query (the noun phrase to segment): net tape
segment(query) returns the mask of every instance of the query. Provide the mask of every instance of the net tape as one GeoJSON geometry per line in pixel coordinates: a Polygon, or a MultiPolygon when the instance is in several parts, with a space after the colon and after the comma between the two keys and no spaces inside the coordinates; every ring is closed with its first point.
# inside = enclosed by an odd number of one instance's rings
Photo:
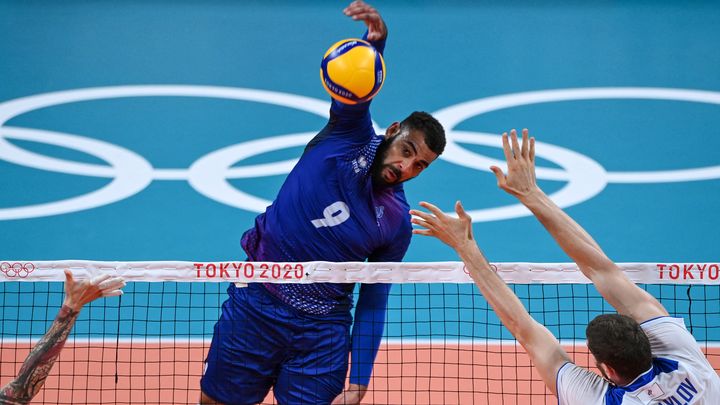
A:
{"type": "MultiPolygon", "coordinates": [[[[208,262],[173,261],[103,261],[71,260],[49,261],[7,260],[0,262],[0,281],[65,281],[64,269],[70,269],[75,277],[83,278],[105,273],[120,275],[128,281],[160,282],[165,281],[188,282],[241,282],[301,283],[306,284],[320,282],[347,283],[473,283],[463,262],[454,261],[442,262],[327,262],[323,261],[301,262],[256,262],[230,261],[208,262]]],[[[617,263],[633,282],[644,284],[699,284],[720,285],[720,263],[617,263]]],[[[491,264],[492,269],[508,284],[587,284],[592,283],[580,271],[576,263],[545,263],[504,262],[491,264]]]]}

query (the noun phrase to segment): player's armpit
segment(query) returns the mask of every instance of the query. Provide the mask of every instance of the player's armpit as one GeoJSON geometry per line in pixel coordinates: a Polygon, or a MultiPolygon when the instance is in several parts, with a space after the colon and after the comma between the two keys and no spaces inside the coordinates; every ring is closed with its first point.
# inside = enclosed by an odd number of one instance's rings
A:
{"type": "Polygon", "coordinates": [[[650,319],[662,316],[667,316],[668,312],[653,296],[633,283],[618,267],[612,271],[596,271],[592,273],[592,280],[595,286],[602,296],[617,310],[619,314],[629,316],[637,322],[641,323],[650,319]]]}

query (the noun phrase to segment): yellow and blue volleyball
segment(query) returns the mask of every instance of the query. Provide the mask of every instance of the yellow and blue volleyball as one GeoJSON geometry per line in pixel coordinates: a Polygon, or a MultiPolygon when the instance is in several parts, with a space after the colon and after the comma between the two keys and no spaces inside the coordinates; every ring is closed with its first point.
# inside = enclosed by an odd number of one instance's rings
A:
{"type": "Polygon", "coordinates": [[[322,59],[320,73],[322,83],[326,91],[335,99],[346,104],[355,104],[368,101],[374,97],[382,87],[385,77],[385,65],[381,54],[368,42],[358,39],[345,39],[334,44],[329,48],[322,59]]]}

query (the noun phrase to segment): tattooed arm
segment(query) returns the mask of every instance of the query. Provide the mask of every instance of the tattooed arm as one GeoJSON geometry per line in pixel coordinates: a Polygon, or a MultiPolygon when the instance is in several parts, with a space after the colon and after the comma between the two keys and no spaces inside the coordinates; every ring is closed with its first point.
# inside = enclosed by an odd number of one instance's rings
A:
{"type": "Polygon", "coordinates": [[[74,324],[79,312],[66,305],[63,305],[50,329],[32,350],[25,361],[17,378],[8,384],[0,390],[0,404],[28,404],[42,386],[61,350],[74,324]]]}
{"type": "Polygon", "coordinates": [[[0,404],[14,405],[19,404],[27,404],[38,393],[60,353],[80,311],[85,304],[103,296],[122,295],[121,288],[126,285],[121,277],[112,277],[106,274],[89,280],[75,281],[70,270],[65,270],[66,281],[65,286],[66,295],[64,303],[51,327],[31,351],[22,366],[17,378],[0,389],[0,404]]]}

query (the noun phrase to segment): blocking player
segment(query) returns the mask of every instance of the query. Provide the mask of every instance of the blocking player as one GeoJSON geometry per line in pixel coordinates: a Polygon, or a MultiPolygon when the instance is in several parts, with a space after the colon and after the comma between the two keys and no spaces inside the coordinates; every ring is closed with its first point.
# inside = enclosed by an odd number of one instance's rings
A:
{"type": "Polygon", "coordinates": [[[618,313],[601,315],[590,321],[586,331],[588,349],[594,356],[602,377],[588,370],[575,365],[550,331],[533,319],[516,296],[492,269],[473,238],[471,219],[458,200],[455,207],[458,218],[447,216],[431,203],[420,203],[432,213],[412,210],[413,222],[426,229],[415,229],[414,233],[436,237],[454,249],[465,263],[474,281],[503,323],[528,353],[549,390],[558,397],[560,405],[701,404],[717,404],[720,399],[720,379],[685,326],[682,318],[672,318],[656,299],[633,283],[605,254],[588,233],[558,207],[536,184],[535,175],[534,141],[524,129],[520,146],[515,130],[503,135],[503,147],[508,166],[507,176],[499,167],[490,167],[497,178],[499,187],[515,197],[530,210],[618,313]]]}
{"type": "Polygon", "coordinates": [[[31,351],[23,364],[17,377],[0,389],[0,405],[13,405],[28,404],[42,387],[62,349],[71,330],[83,306],[88,303],[100,297],[121,295],[126,282],[120,277],[112,277],[106,274],[88,280],[76,281],[69,270],[65,270],[65,298],[62,306],[55,320],[47,332],[31,351]]]}
{"type": "MultiPolygon", "coordinates": [[[[242,245],[250,261],[302,262],[307,261],[401,261],[408,247],[412,230],[402,183],[419,175],[442,153],[445,146],[444,130],[437,120],[425,112],[414,112],[402,121],[391,124],[382,137],[373,131],[368,103],[347,106],[333,99],[328,123],[307,145],[300,160],[288,176],[274,201],[242,237],[242,245]]],[[[279,404],[357,404],[365,394],[383,332],[389,284],[363,284],[360,289],[353,322],[351,315],[353,284],[251,284],[243,289],[231,284],[207,355],[205,372],[201,382],[201,403],[254,404],[263,400],[271,387],[279,404]],[[343,391],[347,375],[349,352],[351,356],[349,386],[343,391]]],[[[388,30],[378,11],[361,1],[354,1],[343,11],[346,15],[367,25],[366,39],[381,53],[384,48],[388,30]]]]}

